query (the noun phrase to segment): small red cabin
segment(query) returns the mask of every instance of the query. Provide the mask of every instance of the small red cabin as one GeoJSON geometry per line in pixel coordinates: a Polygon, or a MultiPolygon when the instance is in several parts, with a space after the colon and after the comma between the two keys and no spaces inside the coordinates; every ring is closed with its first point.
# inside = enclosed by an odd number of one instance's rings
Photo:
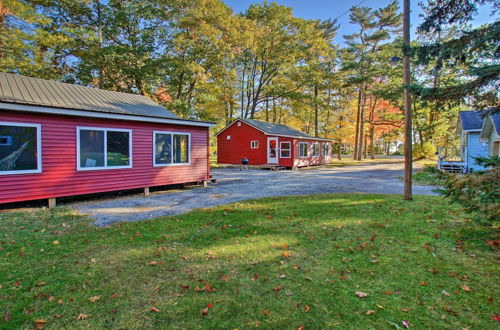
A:
{"type": "Polygon", "coordinates": [[[0,204],[5,203],[49,198],[53,205],[57,197],[139,188],[144,188],[147,194],[149,187],[209,180],[209,128],[214,124],[200,121],[183,120],[145,96],[109,91],[4,73],[0,73],[0,204]]]}
{"type": "Polygon", "coordinates": [[[217,155],[218,163],[225,164],[241,164],[242,158],[249,158],[249,165],[278,165],[291,168],[325,164],[331,162],[332,144],[330,139],[313,137],[285,125],[240,118],[236,120],[217,134],[217,155]]]}

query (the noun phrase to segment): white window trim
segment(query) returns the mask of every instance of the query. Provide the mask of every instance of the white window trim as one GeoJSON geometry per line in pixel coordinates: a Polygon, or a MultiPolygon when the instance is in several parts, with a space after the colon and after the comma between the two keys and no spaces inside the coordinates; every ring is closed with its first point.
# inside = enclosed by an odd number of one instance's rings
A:
{"type": "Polygon", "coordinates": [[[0,171],[0,175],[28,174],[42,173],[42,141],[41,128],[41,124],[22,123],[12,122],[0,122],[0,125],[8,126],[27,127],[35,127],[37,130],[37,170],[31,170],[9,171],[0,171]]]}
{"type": "Polygon", "coordinates": [[[132,136],[132,130],[130,129],[113,128],[105,127],[90,127],[76,126],[77,144],[77,171],[107,170],[133,168],[133,157],[132,136]],[[104,160],[105,166],[97,167],[81,167],[80,164],[81,159],[80,156],[80,130],[85,130],[104,131],[104,160]],[[116,132],[129,132],[129,165],[123,166],[107,166],[107,131],[116,132]]]}
{"type": "Polygon", "coordinates": [[[190,165],[191,163],[191,133],[186,132],[166,131],[153,131],[153,167],[177,166],[181,166],[190,165]],[[172,150],[173,148],[173,135],[187,135],[188,137],[188,162],[182,163],[173,163],[173,155],[172,158],[172,163],[168,164],[156,164],[156,159],[155,155],[156,149],[156,139],[155,141],[156,134],[171,134],[171,140],[172,150]]]}
{"type": "Polygon", "coordinates": [[[312,145],[312,157],[321,157],[321,147],[319,143],[320,142],[313,142],[312,145]],[[318,147],[318,152],[319,153],[315,154],[315,148],[316,144],[318,147]]]}
{"type": "Polygon", "coordinates": [[[292,145],[291,141],[281,141],[280,144],[280,158],[284,158],[283,159],[287,158],[291,158],[292,150],[292,145]],[[282,154],[282,150],[288,150],[289,152],[289,156],[287,157],[283,157],[282,154]],[[289,148],[287,149],[282,148],[283,143],[284,144],[288,144],[289,146],[289,148]]]}
{"type": "Polygon", "coordinates": [[[251,149],[258,149],[259,147],[259,141],[257,140],[252,140],[250,144],[251,144],[251,149]],[[255,142],[255,147],[254,145],[255,142]]]}
{"type": "Polygon", "coordinates": [[[299,158],[309,158],[309,143],[307,142],[299,142],[299,158]],[[304,143],[307,147],[307,155],[305,156],[302,155],[302,147],[301,147],[304,143]]]}

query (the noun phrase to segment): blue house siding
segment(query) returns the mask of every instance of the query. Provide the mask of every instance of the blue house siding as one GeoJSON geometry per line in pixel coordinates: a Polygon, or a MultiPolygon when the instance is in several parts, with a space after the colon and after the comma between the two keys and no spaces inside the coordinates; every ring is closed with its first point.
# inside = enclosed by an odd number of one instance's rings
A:
{"type": "Polygon", "coordinates": [[[485,170],[485,168],[476,164],[474,157],[484,157],[488,156],[488,143],[480,141],[480,132],[467,132],[467,157],[468,171],[476,171],[485,170]]]}

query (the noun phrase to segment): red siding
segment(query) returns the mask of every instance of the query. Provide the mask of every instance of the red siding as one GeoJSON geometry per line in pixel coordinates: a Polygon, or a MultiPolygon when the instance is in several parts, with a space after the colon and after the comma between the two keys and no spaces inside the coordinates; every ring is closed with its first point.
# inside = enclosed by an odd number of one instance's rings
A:
{"type": "Polygon", "coordinates": [[[208,149],[208,128],[191,126],[149,123],[49,115],[21,113],[14,113],[7,111],[0,111],[0,121],[41,124],[42,144],[42,173],[32,174],[22,174],[0,175],[0,203],[57,197],[172,184],[207,180],[209,176],[208,149]],[[77,171],[76,160],[76,126],[132,129],[132,160],[133,168],[77,171]],[[153,167],[153,134],[155,130],[175,131],[191,133],[191,141],[190,164],[160,167],[153,167]]]}
{"type": "MultiPolygon", "coordinates": [[[[272,136],[268,136],[259,130],[241,121],[237,121],[236,121],[217,136],[217,162],[223,164],[240,164],[242,158],[246,157],[250,160],[250,165],[263,165],[268,163],[267,158],[267,138],[272,136]],[[259,149],[251,149],[251,140],[259,141],[259,149]],[[238,122],[242,125],[238,126],[238,122]],[[230,136],[229,140],[226,138],[230,136]]],[[[283,166],[290,167],[297,167],[324,164],[331,162],[331,142],[330,145],[330,155],[324,158],[322,145],[324,142],[311,139],[297,139],[286,137],[278,137],[278,148],[281,142],[288,141],[292,143],[291,158],[278,158],[278,163],[283,166]],[[309,156],[306,158],[299,158],[299,142],[309,142],[309,156]],[[312,157],[312,142],[319,142],[321,154],[319,157],[312,157]]],[[[277,155],[280,156],[279,150],[277,155]]]]}
{"type": "Polygon", "coordinates": [[[262,132],[243,122],[237,121],[217,136],[217,161],[221,164],[241,164],[241,159],[245,157],[249,159],[249,165],[259,165],[267,163],[267,156],[266,152],[267,146],[267,136],[262,133],[262,132]],[[252,149],[250,144],[253,139],[259,141],[259,149],[252,149]],[[241,126],[236,125],[240,122],[241,126]],[[230,136],[229,140],[226,139],[230,136]]]}

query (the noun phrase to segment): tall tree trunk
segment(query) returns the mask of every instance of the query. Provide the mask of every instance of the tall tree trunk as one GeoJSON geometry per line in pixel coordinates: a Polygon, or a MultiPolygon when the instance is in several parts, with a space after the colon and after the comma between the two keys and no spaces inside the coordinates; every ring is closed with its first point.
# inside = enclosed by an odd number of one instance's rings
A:
{"type": "Polygon", "coordinates": [[[265,104],[265,118],[266,122],[269,122],[269,101],[270,100],[266,99],[265,104]]]}
{"type": "Polygon", "coordinates": [[[338,150],[337,159],[339,160],[343,159],[341,158],[342,146],[342,141],[341,139],[337,140],[339,141],[338,144],[338,150]]]}
{"type": "Polygon", "coordinates": [[[355,137],[354,150],[353,158],[354,160],[358,160],[358,142],[360,131],[359,132],[360,120],[360,116],[362,92],[361,93],[362,87],[360,87],[358,94],[357,110],[356,123],[355,137]]]}
{"type": "Polygon", "coordinates": [[[366,132],[364,135],[364,153],[363,158],[366,159],[367,157],[367,140],[368,138],[366,132]]]}
{"type": "Polygon", "coordinates": [[[366,85],[364,82],[362,86],[361,99],[360,113],[359,120],[359,132],[358,151],[357,160],[362,160],[363,145],[364,129],[364,111],[366,103],[366,85]]]}
{"type": "MultiPolygon", "coordinates": [[[[97,25],[98,33],[98,41],[99,39],[98,49],[101,50],[103,46],[103,31],[102,20],[101,1],[99,0],[95,0],[95,3],[97,15],[97,21],[98,27],[97,25]]],[[[104,85],[104,79],[103,77],[104,73],[104,69],[101,62],[99,64],[98,72],[99,76],[98,81],[98,87],[103,89],[104,85]]]]}
{"type": "Polygon", "coordinates": [[[317,84],[315,84],[314,89],[314,136],[317,137],[318,137],[319,132],[318,131],[318,88],[317,84]]]}
{"type": "Polygon", "coordinates": [[[375,129],[373,124],[371,124],[370,127],[370,151],[371,159],[375,159],[374,142],[374,135],[375,129]]]}
{"type": "Polygon", "coordinates": [[[276,123],[277,116],[276,103],[275,99],[273,99],[273,104],[272,109],[273,115],[272,122],[275,123],[276,123]]]}

